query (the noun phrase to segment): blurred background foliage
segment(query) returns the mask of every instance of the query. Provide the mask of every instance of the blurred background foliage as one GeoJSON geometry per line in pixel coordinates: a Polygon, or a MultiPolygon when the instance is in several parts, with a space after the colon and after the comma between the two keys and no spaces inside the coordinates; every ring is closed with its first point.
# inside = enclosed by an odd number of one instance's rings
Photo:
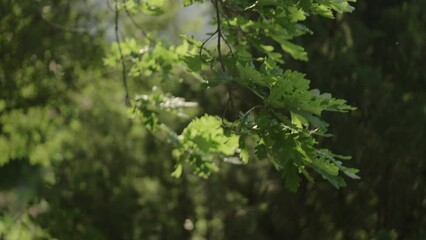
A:
{"type": "MultiPolygon", "coordinates": [[[[104,66],[103,61],[113,39],[113,14],[103,1],[0,0],[0,239],[11,240],[42,239],[235,239],[426,239],[426,79],[422,72],[426,64],[426,16],[422,11],[426,6],[423,0],[401,1],[393,0],[361,1],[355,4],[356,11],[348,15],[338,15],[334,21],[312,17],[308,24],[315,34],[298,39],[307,48],[310,60],[306,63],[288,61],[291,67],[307,72],[314,86],[346,100],[359,109],[349,114],[327,116],[335,136],[320,143],[354,157],[353,165],[361,170],[362,180],[349,183],[345,189],[337,190],[327,183],[319,181],[314,185],[304,182],[297,193],[291,193],[284,189],[282,178],[266,161],[252,161],[246,166],[223,164],[220,172],[205,180],[184,172],[180,180],[170,177],[174,164],[169,147],[149,134],[139,122],[130,119],[124,105],[124,94],[120,74],[104,66]]],[[[161,17],[135,16],[134,20],[147,29],[172,40],[182,30],[200,37],[209,30],[201,16],[209,15],[208,8],[179,8],[180,2],[171,1],[169,11],[161,17]],[[185,17],[198,10],[199,17],[185,17]]],[[[225,92],[215,88],[204,93],[186,90],[199,87],[184,83],[171,86],[181,95],[201,101],[204,112],[222,112],[219,103],[225,92]]],[[[128,17],[124,15],[120,18],[123,33],[143,38],[142,31],[133,25],[128,17]]],[[[130,92],[150,91],[144,82],[130,82],[130,92]]]]}

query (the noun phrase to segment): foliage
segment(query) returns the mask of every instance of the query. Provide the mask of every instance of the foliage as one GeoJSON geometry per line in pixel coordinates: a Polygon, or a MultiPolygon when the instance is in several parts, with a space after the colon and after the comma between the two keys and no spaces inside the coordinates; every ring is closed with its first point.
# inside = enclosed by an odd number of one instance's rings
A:
{"type": "Polygon", "coordinates": [[[425,166],[424,161],[425,111],[424,76],[425,28],[424,1],[403,2],[394,0],[356,3],[357,10],[351,14],[340,14],[333,10],[352,10],[342,1],[280,1],[219,1],[221,45],[218,49],[218,25],[215,5],[210,1],[123,1],[115,13],[115,5],[96,1],[9,1],[0,2],[0,239],[314,239],[319,237],[328,239],[425,239],[425,166]],[[211,29],[195,18],[188,24],[215,35],[205,43],[201,33],[183,34],[182,15],[191,16],[197,13],[213,20],[211,29]],[[334,154],[329,149],[353,155],[353,165],[361,168],[363,181],[353,182],[338,191],[332,186],[343,184],[336,174],[357,178],[346,157],[334,154]],[[120,47],[125,63],[125,73],[132,107],[125,109],[120,47]],[[315,89],[320,89],[346,99],[360,109],[343,115],[326,113],[353,109],[342,100],[315,89]],[[119,43],[113,43],[116,15],[118,19],[119,43]],[[317,176],[323,176],[329,181],[315,181],[317,176]],[[292,194],[284,188],[299,190],[292,194]],[[270,22],[278,16],[279,22],[270,22]]]}
{"type": "MultiPolygon", "coordinates": [[[[214,162],[226,158],[235,158],[237,152],[249,152],[248,146],[243,143],[249,139],[253,142],[252,146],[258,158],[266,158],[285,176],[287,189],[296,191],[300,181],[299,174],[304,174],[311,182],[310,169],[315,171],[337,188],[345,186],[345,182],[339,174],[340,171],[352,178],[358,179],[357,170],[342,166],[342,160],[347,158],[336,155],[327,150],[318,148],[316,136],[327,136],[328,124],[320,119],[322,112],[328,111],[345,112],[353,109],[343,100],[334,98],[328,93],[321,94],[318,89],[310,89],[309,82],[302,73],[285,69],[284,60],[289,56],[297,60],[308,60],[305,49],[293,42],[295,37],[311,32],[302,22],[310,15],[319,15],[333,18],[333,11],[340,13],[354,10],[347,1],[329,1],[313,2],[309,1],[291,2],[256,1],[253,5],[248,1],[213,1],[216,13],[216,29],[204,43],[185,35],[180,46],[166,41],[152,40],[149,36],[139,43],[134,39],[116,43],[113,47],[113,53],[105,61],[107,65],[113,67],[122,60],[129,68],[128,76],[137,81],[148,77],[158,79],[153,83],[156,88],[163,88],[164,82],[176,81],[184,74],[194,82],[201,81],[206,90],[224,84],[228,89],[228,102],[224,113],[241,111],[233,103],[233,96],[239,91],[249,91],[258,97],[257,104],[253,106],[245,106],[251,110],[240,112],[241,118],[223,120],[220,125],[210,127],[213,116],[206,115],[189,124],[177,140],[170,140],[175,146],[175,155],[178,161],[174,175],[179,177],[183,162],[195,163],[195,173],[201,176],[208,176],[212,170],[217,171],[214,162]],[[231,141],[220,139],[214,131],[224,132],[237,137],[241,141],[231,141]],[[213,49],[207,46],[215,35],[217,39],[217,46],[213,49]],[[223,151],[219,144],[222,140],[232,151],[223,151]],[[192,136],[195,124],[199,127],[200,136],[192,136]]],[[[158,112],[165,109],[150,106],[137,98],[137,103],[133,112],[138,112],[149,128],[155,132],[154,125],[162,124],[158,112]]],[[[169,131],[167,135],[173,138],[178,135],[172,128],[163,125],[162,130],[169,131]]],[[[131,9],[144,8],[145,3],[132,2],[131,9]]],[[[153,2],[159,9],[165,1],[153,2]]],[[[192,5],[195,1],[184,1],[185,6],[192,5]]],[[[144,98],[154,99],[148,95],[144,98]]],[[[163,89],[159,92],[168,92],[163,89]]]]}

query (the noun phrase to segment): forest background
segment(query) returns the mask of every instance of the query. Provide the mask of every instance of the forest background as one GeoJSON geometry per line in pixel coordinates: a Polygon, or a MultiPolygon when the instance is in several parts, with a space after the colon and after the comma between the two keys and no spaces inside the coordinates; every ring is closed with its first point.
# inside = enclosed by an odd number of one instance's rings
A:
{"type": "MultiPolygon", "coordinates": [[[[305,23],[315,33],[297,38],[310,55],[308,63],[287,59],[288,67],[306,73],[314,87],[345,99],[358,109],[345,114],[326,114],[333,136],[322,140],[321,145],[353,157],[349,164],[361,170],[359,181],[347,180],[347,186],[338,190],[324,180],[319,179],[313,184],[303,179],[296,193],[285,190],[282,176],[267,162],[253,159],[246,165],[220,164],[221,170],[204,180],[185,170],[178,179],[171,177],[175,162],[171,155],[172,149],[156,138],[138,121],[131,120],[124,104],[124,90],[120,72],[108,66],[108,56],[114,47],[114,11],[103,2],[71,1],[24,1],[0,0],[0,239],[218,239],[426,239],[426,79],[422,71],[426,65],[426,16],[422,11],[426,6],[425,0],[400,1],[394,0],[360,1],[354,4],[356,10],[350,14],[338,14],[334,20],[313,16],[305,23]]],[[[190,33],[202,40],[210,29],[201,16],[214,17],[211,8],[186,8],[182,14],[181,2],[171,1],[164,15],[158,17],[135,15],[133,20],[123,13],[120,18],[120,34],[140,39],[145,37],[134,21],[146,31],[153,31],[172,41],[178,41],[180,32],[190,33]],[[198,17],[185,17],[192,11],[199,11],[198,17]]],[[[203,112],[222,114],[226,92],[220,88],[188,93],[187,88],[201,88],[184,84],[171,85],[178,93],[202,103],[203,112]]],[[[128,81],[130,93],[150,91],[144,83],[128,81]]]]}

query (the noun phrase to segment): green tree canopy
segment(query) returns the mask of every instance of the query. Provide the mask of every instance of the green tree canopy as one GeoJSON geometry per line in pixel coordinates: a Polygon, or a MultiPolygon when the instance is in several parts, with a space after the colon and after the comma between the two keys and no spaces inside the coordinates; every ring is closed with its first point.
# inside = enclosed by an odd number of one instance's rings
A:
{"type": "Polygon", "coordinates": [[[424,58],[426,33],[423,1],[385,1],[365,2],[304,0],[300,1],[183,1],[161,0],[139,1],[38,1],[0,0],[0,239],[318,239],[424,239],[426,231],[424,142],[425,130],[424,58]],[[361,169],[362,181],[346,181],[357,176],[357,170],[347,165],[361,169]],[[202,21],[186,19],[185,15],[202,15],[202,21]],[[340,153],[354,156],[351,162],[340,153]],[[359,109],[353,108],[340,98],[344,98],[359,109]]]}

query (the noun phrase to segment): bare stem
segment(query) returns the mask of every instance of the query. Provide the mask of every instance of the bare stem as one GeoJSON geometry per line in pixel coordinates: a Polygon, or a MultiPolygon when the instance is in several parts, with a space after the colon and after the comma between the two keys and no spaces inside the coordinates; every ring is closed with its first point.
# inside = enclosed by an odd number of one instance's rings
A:
{"type": "Polygon", "coordinates": [[[125,90],[125,102],[126,106],[130,107],[131,105],[129,97],[127,82],[126,66],[123,55],[121,45],[119,33],[119,13],[118,4],[116,0],[115,5],[115,36],[119,52],[120,56],[120,59],[122,67],[122,77],[123,83],[125,90]]]}

